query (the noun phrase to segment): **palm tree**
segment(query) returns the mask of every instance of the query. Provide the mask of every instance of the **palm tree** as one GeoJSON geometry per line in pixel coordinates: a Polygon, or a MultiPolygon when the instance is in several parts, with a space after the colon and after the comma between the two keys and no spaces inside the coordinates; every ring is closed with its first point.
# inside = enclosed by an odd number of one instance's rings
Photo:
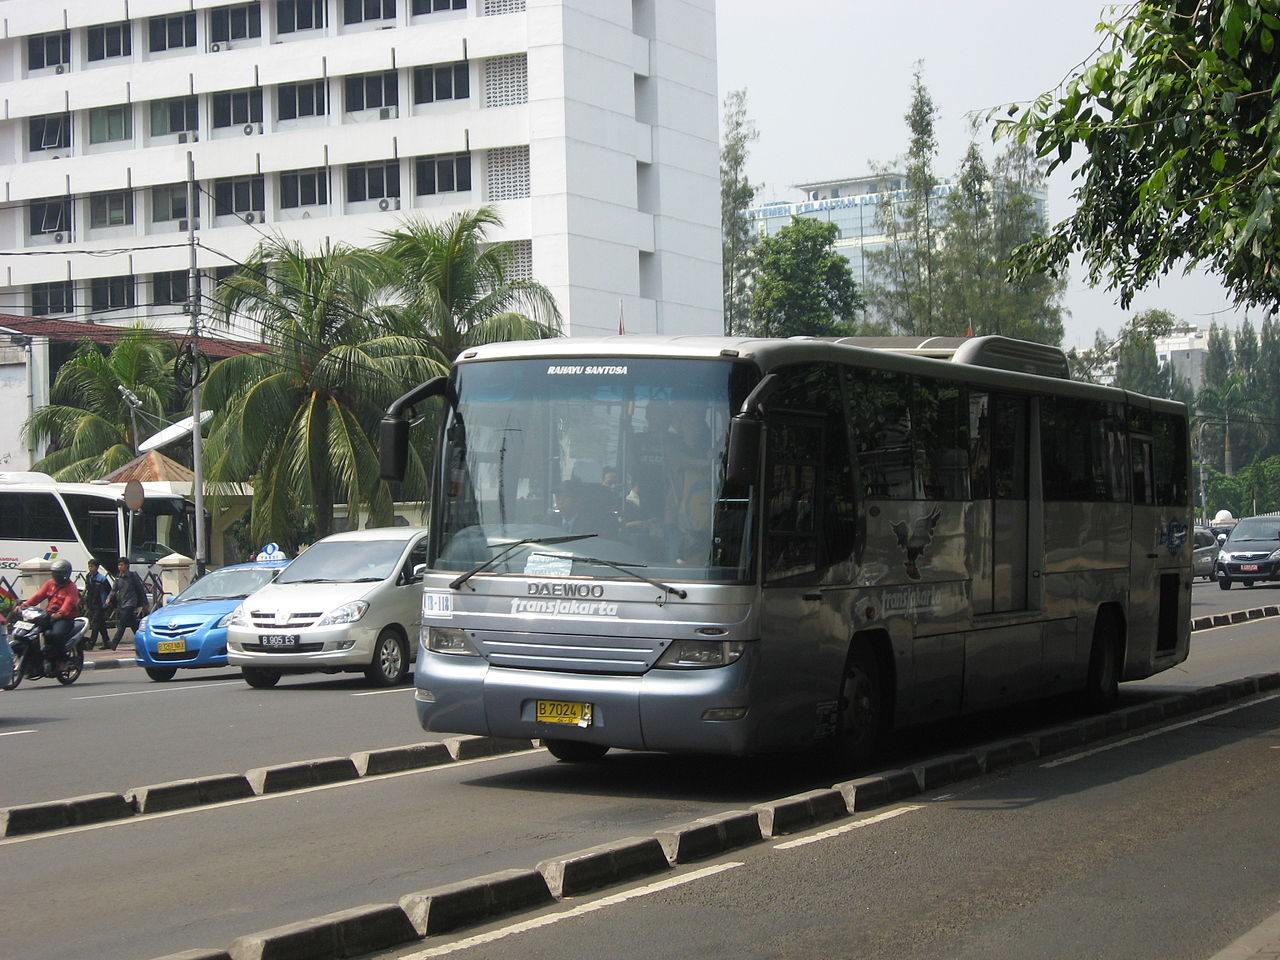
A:
{"type": "Polygon", "coordinates": [[[481,343],[552,337],[560,333],[561,316],[551,292],[535,280],[512,278],[512,253],[507,243],[485,244],[487,229],[501,225],[501,218],[491,207],[484,207],[454,215],[440,224],[411,217],[397,229],[383,232],[378,249],[384,267],[383,279],[397,305],[389,309],[390,321],[400,330],[425,338],[442,364],[450,364],[465,348],[481,343]]]}
{"type": "Polygon", "coordinates": [[[1232,452],[1232,438],[1233,426],[1236,431],[1257,432],[1259,426],[1258,419],[1262,410],[1262,402],[1247,390],[1240,375],[1229,376],[1220,386],[1205,385],[1197,395],[1195,405],[1195,419],[1201,427],[1209,425],[1222,426],[1223,439],[1223,472],[1228,476],[1234,475],[1234,462],[1232,452]]]}
{"type": "Polygon", "coordinates": [[[170,351],[155,333],[139,325],[127,329],[105,355],[99,345],[85,338],[58,372],[51,393],[52,403],[36,411],[23,425],[24,434],[36,443],[47,441],[53,450],[32,467],[62,481],[88,481],[102,477],[134,459],[140,432],[149,432],[169,409],[176,394],[170,351]],[[129,390],[140,402],[135,410],[120,388],[129,390]],[[145,420],[141,427],[135,426],[139,415],[145,420]]]}
{"type": "Polygon", "coordinates": [[[295,242],[274,238],[263,242],[243,268],[222,283],[215,297],[215,311],[225,319],[235,314],[257,322],[269,351],[226,358],[214,366],[205,393],[207,404],[217,412],[210,434],[208,474],[212,480],[253,482],[251,535],[256,542],[274,541],[297,547],[299,507],[311,505],[317,539],[332,532],[334,499],[345,498],[353,514],[367,505],[372,523],[390,523],[392,502],[386,484],[378,478],[377,455],[370,439],[387,404],[409,387],[444,370],[423,339],[388,331],[378,320],[378,259],[369,253],[341,244],[316,257],[308,254],[295,242]]]}

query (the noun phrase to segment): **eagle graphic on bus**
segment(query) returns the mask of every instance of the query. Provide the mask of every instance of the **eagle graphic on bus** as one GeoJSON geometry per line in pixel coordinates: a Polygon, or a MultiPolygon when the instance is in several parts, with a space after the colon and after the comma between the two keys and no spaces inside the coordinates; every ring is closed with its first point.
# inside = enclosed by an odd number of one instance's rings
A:
{"type": "Polygon", "coordinates": [[[941,506],[936,506],[929,514],[910,521],[899,521],[889,524],[898,543],[906,552],[904,567],[909,578],[913,580],[920,580],[921,576],[918,565],[918,561],[933,540],[934,532],[941,517],[941,506]]]}

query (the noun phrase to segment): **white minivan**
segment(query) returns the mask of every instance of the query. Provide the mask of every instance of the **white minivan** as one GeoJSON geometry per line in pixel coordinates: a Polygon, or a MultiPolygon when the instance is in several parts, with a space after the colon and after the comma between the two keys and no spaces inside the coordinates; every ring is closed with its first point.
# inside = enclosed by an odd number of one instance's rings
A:
{"type": "Polygon", "coordinates": [[[392,527],[349,531],[324,538],[306,549],[271,583],[246,598],[226,620],[228,665],[239,666],[248,685],[261,688],[274,686],[284,673],[325,672],[363,672],[375,685],[392,686],[404,681],[415,653],[421,623],[422,577],[415,569],[426,561],[426,530],[419,527],[392,527]]]}

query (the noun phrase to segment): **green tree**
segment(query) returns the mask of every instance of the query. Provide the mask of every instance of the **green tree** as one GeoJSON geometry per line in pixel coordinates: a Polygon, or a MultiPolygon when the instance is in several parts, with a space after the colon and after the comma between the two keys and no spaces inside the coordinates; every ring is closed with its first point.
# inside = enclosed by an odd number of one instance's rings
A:
{"type": "MultiPolygon", "coordinates": [[[[1227,476],[1235,476],[1236,462],[1233,446],[1233,437],[1255,434],[1259,428],[1260,401],[1245,388],[1242,378],[1233,375],[1218,383],[1206,383],[1197,395],[1195,403],[1195,417],[1199,423],[1198,430],[1207,430],[1221,441],[1222,457],[1218,463],[1227,476]]],[[[1214,441],[1207,440],[1206,449],[1214,441]]],[[[1207,459],[1202,450],[1201,459],[1207,459]]]]}
{"type": "Polygon", "coordinates": [[[466,348],[483,343],[552,337],[560,333],[561,316],[553,295],[540,282],[513,276],[513,253],[509,244],[487,241],[488,228],[502,226],[501,217],[489,206],[465,211],[437,224],[420,218],[407,219],[397,229],[382,232],[376,274],[394,304],[378,312],[391,329],[426,341],[435,360],[447,366],[466,348]]]}
{"type": "Polygon", "coordinates": [[[862,306],[862,299],[847,260],[833,249],[838,230],[836,224],[802,217],[793,217],[791,223],[781,228],[774,236],[763,238],[758,245],[758,264],[750,314],[752,329],[757,335],[769,337],[850,335],[855,332],[856,318],[862,306]]]}
{"type": "Polygon", "coordinates": [[[1235,370],[1235,362],[1231,336],[1228,330],[1212,323],[1207,339],[1205,364],[1203,372],[1204,382],[1210,386],[1222,385],[1235,370]]]}
{"type": "Polygon", "coordinates": [[[989,169],[976,144],[971,144],[957,176],[956,189],[946,198],[942,210],[942,240],[937,259],[937,305],[933,327],[927,333],[955,336],[995,334],[1053,344],[1061,343],[1065,280],[1042,273],[1010,277],[1007,262],[1012,250],[1045,227],[1033,194],[1041,179],[1040,165],[1026,148],[1013,144],[989,169]]]}
{"type": "Polygon", "coordinates": [[[1134,294],[1178,265],[1204,264],[1219,276],[1238,303],[1271,307],[1280,301],[1280,271],[1275,271],[1275,251],[1280,248],[1280,212],[1276,211],[1280,177],[1280,113],[1274,106],[1280,71],[1275,39],[1280,20],[1275,0],[1141,0],[1125,7],[1122,19],[1098,26],[1106,37],[1099,53],[1057,91],[1042,96],[1029,106],[1012,106],[996,132],[1031,144],[1052,169],[1071,163],[1076,146],[1087,153],[1076,174],[1075,212],[1047,234],[1019,248],[1017,261],[1025,269],[1064,269],[1072,252],[1081,254],[1091,283],[1105,282],[1127,307],[1134,294]]]}
{"type": "Polygon", "coordinates": [[[172,367],[172,352],[157,335],[138,325],[127,330],[106,354],[95,342],[85,339],[57,373],[51,392],[52,403],[37,410],[24,424],[23,433],[36,443],[48,442],[52,451],[32,467],[63,481],[88,481],[98,479],[135,459],[138,440],[154,431],[176,396],[172,367]],[[141,405],[135,410],[121,392],[121,386],[132,392],[141,405]]]}
{"type": "MultiPolygon", "coordinates": [[[[1081,352],[1073,351],[1070,356],[1073,378],[1098,383],[1123,377],[1133,377],[1145,383],[1156,383],[1148,368],[1147,351],[1149,344],[1151,360],[1155,358],[1154,339],[1169,334],[1177,321],[1167,310],[1150,309],[1133,315],[1115,338],[1109,337],[1100,330],[1096,331],[1094,347],[1081,352]],[[1122,362],[1127,365],[1123,375],[1119,367],[1122,362]],[[1141,380],[1149,375],[1153,379],[1141,380]]],[[[1166,396],[1171,394],[1161,392],[1154,395],[1166,396]]],[[[1171,371],[1168,376],[1171,383],[1174,378],[1171,371]]]]}
{"type": "Polygon", "coordinates": [[[1268,457],[1280,454],[1280,391],[1275,386],[1280,383],[1280,324],[1274,316],[1268,315],[1263,321],[1259,335],[1258,366],[1256,376],[1257,390],[1260,403],[1259,413],[1266,431],[1267,439],[1262,452],[1268,457]]]}
{"type": "Polygon", "coordinates": [[[758,192],[758,186],[750,183],[745,172],[750,143],[759,136],[746,111],[746,89],[729,92],[724,102],[723,129],[720,159],[720,183],[722,226],[722,275],[725,334],[732,336],[749,333],[750,286],[755,240],[746,212],[758,192]]]}
{"type": "MultiPolygon", "coordinates": [[[[888,192],[876,208],[877,227],[888,240],[882,248],[866,251],[866,297],[878,320],[902,335],[933,333],[935,316],[938,199],[934,196],[938,181],[933,166],[938,149],[934,126],[939,113],[922,79],[923,64],[917,63],[913,80],[911,105],[905,117],[910,133],[910,143],[904,161],[903,191],[888,192]]],[[[886,183],[893,177],[884,172],[886,183]]]]}
{"type": "Polygon", "coordinates": [[[332,533],[334,500],[345,499],[353,515],[367,506],[372,523],[390,523],[391,503],[387,485],[378,478],[378,455],[370,439],[387,404],[410,386],[444,369],[435,346],[422,338],[390,331],[378,319],[378,257],[340,244],[314,257],[294,242],[277,237],[261,243],[247,264],[220,285],[213,307],[225,319],[235,314],[257,322],[268,352],[229,357],[215,364],[204,392],[205,403],[216,412],[207,446],[206,467],[210,480],[253,483],[251,541],[258,543],[274,541],[294,551],[302,535],[298,522],[299,505],[310,505],[314,515],[314,534],[318,538],[332,533]]]}

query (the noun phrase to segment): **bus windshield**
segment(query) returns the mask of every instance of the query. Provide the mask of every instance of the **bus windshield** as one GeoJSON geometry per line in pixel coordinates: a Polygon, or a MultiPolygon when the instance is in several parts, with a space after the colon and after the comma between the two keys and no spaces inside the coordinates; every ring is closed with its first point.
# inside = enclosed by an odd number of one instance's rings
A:
{"type": "Polygon", "coordinates": [[[622,358],[526,359],[462,364],[457,371],[458,409],[450,414],[442,456],[432,566],[436,570],[467,572],[484,563],[480,576],[506,573],[555,576],[583,575],[603,579],[634,579],[636,575],[660,579],[742,581],[751,577],[750,490],[724,483],[724,463],[729,421],[753,377],[751,368],[727,360],[622,358]]]}

